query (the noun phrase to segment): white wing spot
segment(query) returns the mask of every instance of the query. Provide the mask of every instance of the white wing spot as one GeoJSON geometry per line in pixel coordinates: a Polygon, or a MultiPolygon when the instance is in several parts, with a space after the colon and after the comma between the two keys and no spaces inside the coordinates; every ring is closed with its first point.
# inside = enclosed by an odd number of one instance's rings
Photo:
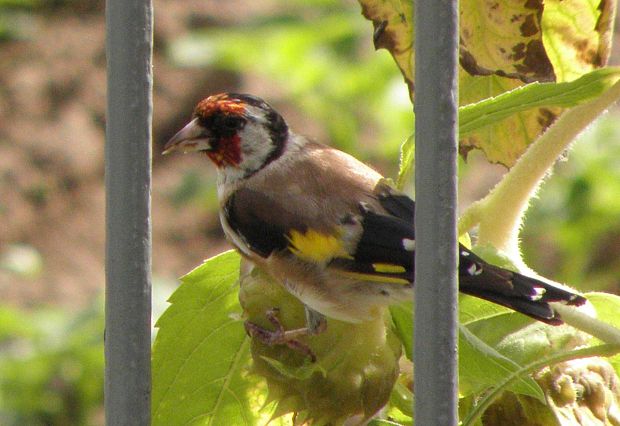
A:
{"type": "Polygon", "coordinates": [[[530,297],[532,299],[530,300],[536,301],[541,300],[546,292],[546,289],[539,287],[533,287],[535,294],[530,297]]]}
{"type": "Polygon", "coordinates": [[[371,211],[369,204],[365,202],[360,202],[359,205],[362,211],[362,212],[366,213],[370,211],[371,211]]]}
{"type": "Polygon", "coordinates": [[[477,265],[476,263],[472,263],[467,269],[468,274],[471,276],[477,276],[481,274],[482,272],[482,268],[477,265]]]}
{"type": "Polygon", "coordinates": [[[468,257],[470,254],[469,253],[465,251],[461,251],[461,256],[468,257]]]}
{"type": "Polygon", "coordinates": [[[415,249],[415,240],[413,239],[403,238],[402,241],[403,248],[407,251],[409,251],[413,252],[415,249]]]}

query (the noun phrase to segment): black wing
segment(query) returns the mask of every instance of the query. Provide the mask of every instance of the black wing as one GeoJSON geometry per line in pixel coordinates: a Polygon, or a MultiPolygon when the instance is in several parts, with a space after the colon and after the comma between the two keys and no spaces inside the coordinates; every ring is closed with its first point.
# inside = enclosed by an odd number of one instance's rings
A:
{"type": "Polygon", "coordinates": [[[230,196],[224,206],[224,218],[233,232],[254,252],[263,257],[268,257],[271,253],[286,249],[288,245],[287,234],[292,228],[304,229],[303,224],[294,222],[294,218],[286,219],[290,216],[279,203],[275,203],[267,196],[260,192],[249,189],[239,189],[230,196]],[[271,220],[275,217],[279,220],[271,220]]]}
{"type": "MultiPolygon", "coordinates": [[[[385,183],[381,183],[376,187],[377,198],[387,214],[373,211],[365,206],[361,206],[363,233],[353,259],[346,262],[341,262],[341,267],[371,277],[376,280],[382,277],[402,278],[413,284],[414,266],[413,257],[415,245],[415,234],[413,224],[415,204],[410,198],[394,190],[385,183]],[[391,273],[385,272],[391,269],[391,273]]],[[[548,302],[561,302],[571,305],[582,305],[587,299],[569,291],[530,277],[489,264],[462,245],[459,245],[459,281],[460,291],[510,308],[541,321],[551,324],[562,324],[560,317],[550,306],[548,302]]]]}
{"type": "Polygon", "coordinates": [[[380,181],[375,188],[375,196],[384,211],[378,211],[367,204],[360,202],[359,209],[362,232],[351,258],[336,258],[331,265],[347,273],[354,274],[359,278],[371,281],[388,282],[409,285],[413,284],[414,270],[413,258],[415,243],[415,234],[413,224],[415,202],[412,199],[390,187],[385,181],[380,181]]]}

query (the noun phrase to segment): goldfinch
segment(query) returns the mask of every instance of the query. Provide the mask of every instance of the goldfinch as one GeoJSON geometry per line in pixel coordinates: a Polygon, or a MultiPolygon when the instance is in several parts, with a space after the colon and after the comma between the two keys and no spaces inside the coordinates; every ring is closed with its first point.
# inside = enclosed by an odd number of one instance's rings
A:
{"type": "MultiPolygon", "coordinates": [[[[196,106],[191,121],[165,144],[164,154],[176,151],[205,153],[217,168],[217,187],[220,219],[225,235],[239,253],[269,274],[306,306],[308,329],[270,332],[251,325],[247,329],[270,343],[289,343],[301,333],[317,333],[324,325],[323,316],[347,322],[358,323],[376,318],[386,306],[411,299],[414,276],[415,229],[413,225],[414,201],[391,187],[379,173],[346,153],[313,141],[290,130],[282,116],[260,98],[245,94],[224,93],[207,97],[196,106]]],[[[460,291],[502,305],[549,324],[562,324],[561,319],[548,302],[561,302],[571,305],[582,305],[586,299],[562,288],[487,263],[464,246],[460,246],[459,271],[460,291]]],[[[268,317],[278,327],[274,312],[270,312],[268,317]]]]}

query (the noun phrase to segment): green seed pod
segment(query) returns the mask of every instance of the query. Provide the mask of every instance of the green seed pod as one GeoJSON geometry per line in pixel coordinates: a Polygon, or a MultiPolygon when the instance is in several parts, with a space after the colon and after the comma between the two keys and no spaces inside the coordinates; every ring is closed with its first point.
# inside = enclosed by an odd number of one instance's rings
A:
{"type": "MultiPolygon", "coordinates": [[[[307,347],[316,357],[316,362],[312,362],[308,353],[290,348],[286,345],[268,346],[258,339],[252,338],[253,371],[266,379],[269,391],[268,402],[276,402],[274,418],[289,413],[295,413],[295,424],[332,425],[343,424],[347,419],[356,424],[370,418],[386,404],[398,375],[401,344],[392,329],[387,311],[383,318],[360,324],[352,324],[328,319],[326,330],[315,336],[304,336],[299,338],[299,342],[307,347]]],[[[276,327],[265,317],[268,309],[279,308],[278,318],[286,331],[305,327],[305,315],[303,305],[293,296],[255,267],[251,272],[241,279],[240,302],[247,320],[261,327],[272,330],[276,327]]]]}

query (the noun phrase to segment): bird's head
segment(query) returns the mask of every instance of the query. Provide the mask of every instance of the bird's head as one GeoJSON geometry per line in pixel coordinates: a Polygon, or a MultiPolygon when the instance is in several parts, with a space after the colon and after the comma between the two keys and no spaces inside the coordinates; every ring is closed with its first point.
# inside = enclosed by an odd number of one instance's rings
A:
{"type": "Polygon", "coordinates": [[[288,126],[282,117],[262,99],[251,95],[224,93],[211,96],[199,102],[194,111],[191,121],[167,142],[164,148],[163,155],[176,151],[191,152],[204,152],[221,169],[233,168],[241,170],[247,175],[255,172],[281,155],[288,137],[288,126]]]}

